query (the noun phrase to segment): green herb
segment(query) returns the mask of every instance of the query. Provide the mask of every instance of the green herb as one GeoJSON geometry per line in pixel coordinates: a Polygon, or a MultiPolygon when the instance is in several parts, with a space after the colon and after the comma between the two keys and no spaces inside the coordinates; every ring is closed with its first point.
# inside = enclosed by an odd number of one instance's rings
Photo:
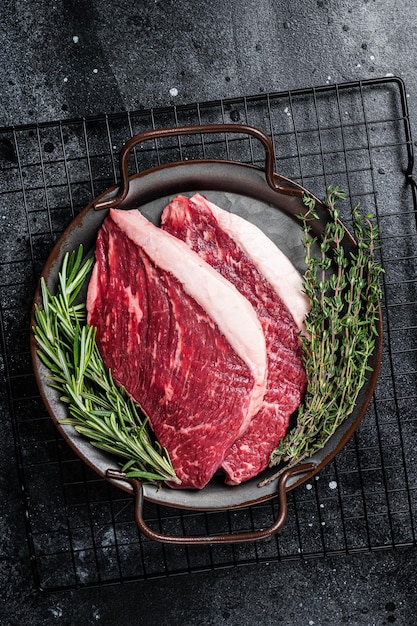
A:
{"type": "Polygon", "coordinates": [[[76,298],[84,284],[93,264],[93,258],[82,263],[83,250],[81,245],[77,251],[65,255],[59,277],[56,296],[50,293],[43,278],[41,282],[42,308],[35,306],[35,324],[33,331],[39,347],[38,356],[51,372],[47,383],[59,391],[61,401],[68,406],[69,417],[59,422],[72,425],[76,431],[88,438],[93,446],[128,460],[121,468],[126,476],[152,482],[164,481],[179,482],[172,467],[168,454],[153,437],[146,418],[138,406],[127,395],[124,389],[115,385],[110,372],[105,368],[95,341],[95,329],[87,324],[85,302],[76,304],[76,298]]]}
{"type": "Polygon", "coordinates": [[[298,217],[302,222],[306,260],[306,269],[304,277],[304,289],[310,301],[311,309],[305,320],[306,334],[302,336],[302,346],[307,378],[306,393],[298,412],[296,426],[282,440],[271,456],[271,467],[284,462],[286,468],[294,465],[323,447],[341,423],[354,409],[356,401],[370,369],[369,360],[375,348],[381,291],[379,281],[382,269],[375,257],[378,230],[372,223],[372,215],[361,215],[358,205],[353,210],[353,233],[358,247],[353,253],[347,253],[342,243],[345,235],[344,229],[338,220],[339,212],[335,207],[336,201],[345,199],[345,195],[338,187],[328,187],[326,202],[331,217],[320,239],[312,236],[312,224],[317,218],[314,199],[306,195],[303,200],[307,210],[305,215],[298,217]],[[319,244],[320,251],[318,255],[313,253],[314,244],[319,244]]]}

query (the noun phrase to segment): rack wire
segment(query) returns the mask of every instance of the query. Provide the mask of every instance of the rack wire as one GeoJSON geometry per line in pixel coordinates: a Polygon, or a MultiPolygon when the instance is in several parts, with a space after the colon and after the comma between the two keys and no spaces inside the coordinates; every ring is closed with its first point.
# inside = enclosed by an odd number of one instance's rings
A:
{"type": "MultiPolygon", "coordinates": [[[[0,215],[3,244],[0,251],[1,319],[2,348],[1,369],[9,403],[4,418],[12,423],[35,587],[46,591],[123,582],[260,562],[317,557],[416,545],[416,465],[415,461],[417,365],[416,285],[417,267],[416,191],[412,175],[414,160],[405,89],[402,81],[394,77],[195,104],[0,129],[0,215]],[[134,521],[133,498],[94,474],[72,451],[55,430],[36,388],[29,352],[29,319],[34,287],[51,247],[75,215],[98,194],[118,182],[118,153],[128,137],[150,128],[218,122],[243,122],[263,129],[274,141],[277,170],[322,197],[329,182],[348,191],[348,201],[341,209],[349,222],[349,207],[358,202],[376,216],[381,233],[381,257],[384,268],[382,309],[385,333],[382,368],[374,397],[361,426],[343,450],[314,480],[290,492],[288,520],[276,537],[249,544],[206,546],[171,546],[154,543],[139,535],[134,521]]],[[[223,158],[262,165],[263,156],[251,140],[215,136],[177,138],[138,147],[131,160],[132,171],[143,170],[170,161],[200,158],[223,158]]],[[[144,515],[150,524],[167,533],[216,532],[250,530],[270,524],[277,511],[273,500],[252,507],[222,512],[178,511],[146,502],[144,515]]]]}

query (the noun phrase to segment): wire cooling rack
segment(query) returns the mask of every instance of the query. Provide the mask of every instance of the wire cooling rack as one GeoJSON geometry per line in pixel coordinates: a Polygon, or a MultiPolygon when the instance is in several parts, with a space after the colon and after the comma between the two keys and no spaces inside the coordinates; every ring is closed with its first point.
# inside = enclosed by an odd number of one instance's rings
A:
{"type": "MultiPolygon", "coordinates": [[[[7,390],[9,414],[15,437],[16,455],[26,515],[26,526],[35,586],[47,590],[114,583],[260,562],[369,551],[416,544],[416,464],[415,460],[417,367],[416,283],[417,269],[416,193],[412,176],[413,154],[404,84],[396,77],[190,105],[0,129],[0,220],[3,240],[0,252],[2,356],[1,369],[7,390]],[[244,122],[260,128],[272,137],[276,155],[275,170],[299,182],[321,197],[330,182],[348,191],[349,199],[341,208],[348,221],[350,206],[358,202],[377,217],[381,233],[381,256],[385,272],[383,279],[384,352],[380,377],[372,402],[358,431],[335,459],[314,480],[290,492],[288,520],[276,537],[249,544],[205,546],[171,546],[154,543],[139,535],[134,522],[133,498],[95,475],[71,450],[57,433],[38,394],[29,354],[29,316],[35,283],[54,242],[76,214],[97,195],[118,181],[118,154],[124,142],[132,135],[151,128],[218,122],[244,122]]],[[[248,530],[268,526],[276,514],[276,503],[272,501],[252,507],[224,512],[180,511],[146,503],[144,514],[150,524],[167,533],[208,533],[248,530]]],[[[143,170],[171,160],[201,158],[225,158],[262,165],[262,158],[249,139],[235,141],[223,136],[204,136],[142,146],[135,151],[134,167],[143,170]]]]}

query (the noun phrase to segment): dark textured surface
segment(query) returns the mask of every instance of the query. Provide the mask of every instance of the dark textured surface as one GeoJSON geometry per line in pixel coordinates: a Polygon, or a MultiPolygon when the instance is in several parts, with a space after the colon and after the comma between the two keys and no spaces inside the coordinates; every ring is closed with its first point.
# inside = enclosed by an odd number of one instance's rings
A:
{"type": "MultiPolygon", "coordinates": [[[[269,1],[193,2],[57,2],[4,0],[1,13],[0,51],[0,127],[191,102],[330,84],[393,74],[405,80],[412,128],[416,127],[417,54],[414,40],[417,23],[414,2],[373,1],[329,2],[324,0],[288,3],[285,7],[269,1]]],[[[108,587],[43,593],[34,590],[30,567],[9,412],[2,390],[1,491],[3,505],[0,516],[1,576],[0,624],[215,624],[355,625],[416,624],[416,550],[412,548],[277,563],[250,565],[108,587]]],[[[5,225],[2,244],[10,247],[10,256],[19,242],[13,236],[16,225],[2,206],[5,225]]],[[[1,143],[2,157],[10,157],[8,143],[1,143]]],[[[415,498],[415,475],[410,475],[412,497],[415,498]]],[[[392,172],[381,162],[381,176],[392,172]]],[[[415,417],[415,407],[408,407],[409,415],[415,417]]],[[[404,204],[412,204],[405,193],[404,204]]]]}

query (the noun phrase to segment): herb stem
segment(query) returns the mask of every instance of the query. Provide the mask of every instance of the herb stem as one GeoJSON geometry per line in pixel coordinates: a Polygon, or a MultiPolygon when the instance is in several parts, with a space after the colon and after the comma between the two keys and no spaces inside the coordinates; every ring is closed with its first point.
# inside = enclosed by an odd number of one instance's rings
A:
{"type": "Polygon", "coordinates": [[[87,324],[85,303],[74,303],[85,283],[93,263],[93,258],[82,263],[83,249],[80,245],[78,250],[65,255],[58,277],[57,294],[51,294],[42,277],[41,282],[41,292],[42,306],[35,306],[35,324],[33,331],[39,347],[38,357],[50,371],[47,384],[61,392],[60,399],[68,408],[68,417],[61,420],[61,424],[72,425],[77,432],[89,438],[92,445],[126,460],[121,469],[129,477],[135,477],[148,482],[168,481],[179,484],[166,450],[156,441],[149,426],[148,420],[139,406],[128,397],[124,389],[116,386],[109,371],[105,367],[95,340],[95,329],[87,324]]]}
{"type": "Polygon", "coordinates": [[[285,469],[298,463],[323,447],[334,433],[343,420],[353,412],[359,393],[366,381],[366,374],[370,369],[369,360],[374,350],[381,293],[379,282],[382,269],[375,257],[375,246],[378,236],[378,230],[372,223],[371,216],[360,214],[358,205],[353,208],[353,229],[357,247],[354,252],[348,254],[343,246],[344,230],[339,220],[339,212],[335,206],[337,201],[346,197],[338,187],[328,187],[325,203],[328,207],[330,218],[324,229],[320,242],[320,252],[318,256],[313,254],[313,245],[317,240],[311,236],[311,223],[318,218],[313,197],[305,196],[306,213],[299,217],[303,227],[306,264],[304,279],[304,289],[310,301],[310,311],[305,321],[306,332],[301,339],[307,378],[307,391],[298,412],[296,426],[287,433],[271,456],[270,466],[282,465],[273,476],[260,483],[265,484],[273,480],[285,469]]]}

